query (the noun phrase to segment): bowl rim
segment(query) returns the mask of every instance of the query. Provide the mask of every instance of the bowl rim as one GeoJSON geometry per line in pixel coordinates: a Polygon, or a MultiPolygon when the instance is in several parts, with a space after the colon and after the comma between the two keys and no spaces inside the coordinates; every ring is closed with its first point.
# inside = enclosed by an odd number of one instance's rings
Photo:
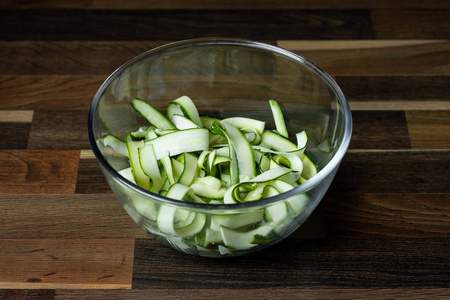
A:
{"type": "Polygon", "coordinates": [[[209,37],[199,38],[188,39],[172,42],[153,48],[142,53],[127,61],[110,74],[97,91],[91,103],[88,115],[87,129],[88,133],[88,139],[92,150],[99,164],[116,180],[125,186],[144,196],[165,204],[201,209],[212,210],[238,210],[268,205],[291,197],[306,192],[322,182],[328,175],[338,168],[349,146],[353,129],[352,116],[349,104],[341,89],[332,77],[317,65],[308,59],[298,54],[284,48],[262,42],[239,38],[209,37]],[[317,74],[337,96],[337,100],[340,104],[344,113],[344,134],[340,145],[331,160],[314,176],[310,179],[296,187],[288,191],[275,196],[270,197],[255,201],[249,202],[230,204],[218,204],[196,203],[188,202],[170,198],[149,191],[134,184],[123,177],[111,166],[103,156],[96,142],[93,122],[96,109],[101,98],[105,90],[114,79],[129,66],[147,57],[172,48],[180,48],[192,46],[193,45],[199,46],[216,45],[221,45],[247,47],[279,54],[303,65],[313,72],[317,74]]]}

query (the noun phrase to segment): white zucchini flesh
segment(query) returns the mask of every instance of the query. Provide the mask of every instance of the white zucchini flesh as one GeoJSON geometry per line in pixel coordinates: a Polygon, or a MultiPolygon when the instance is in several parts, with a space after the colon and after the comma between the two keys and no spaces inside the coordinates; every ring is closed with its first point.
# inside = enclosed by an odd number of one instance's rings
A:
{"type": "Polygon", "coordinates": [[[270,206],[265,209],[265,216],[267,220],[277,223],[282,221],[288,217],[288,208],[285,202],[279,202],[270,206]]]}
{"type": "Polygon", "coordinates": [[[208,130],[203,128],[198,128],[194,129],[190,129],[179,131],[175,131],[171,133],[166,134],[157,138],[146,142],[152,144],[155,150],[156,157],[158,160],[167,155],[168,152],[170,156],[175,156],[182,153],[199,151],[208,150],[209,147],[208,130]]]}
{"type": "Polygon", "coordinates": [[[264,217],[264,212],[260,210],[256,211],[238,214],[220,215],[215,215],[211,216],[211,223],[209,228],[212,230],[219,231],[221,226],[224,226],[231,229],[236,229],[263,221],[264,217]]]}
{"type": "Polygon", "coordinates": [[[220,135],[225,137],[227,141],[230,160],[230,185],[238,184],[239,180],[239,169],[237,156],[236,152],[234,148],[234,145],[231,140],[227,133],[217,124],[214,124],[212,128],[213,128],[214,131],[220,135]]]}
{"type": "Polygon", "coordinates": [[[150,190],[155,193],[159,193],[163,185],[163,181],[160,174],[159,170],[158,163],[152,144],[144,144],[143,146],[138,148],[139,159],[139,163],[144,174],[150,178],[152,185],[150,190]]]}
{"type": "Polygon", "coordinates": [[[258,120],[244,117],[229,117],[231,118],[226,118],[222,120],[219,120],[220,122],[229,124],[239,129],[252,128],[260,135],[264,132],[265,124],[265,122],[263,121],[258,120]]]}
{"type": "MultiPolygon", "coordinates": [[[[271,100],[271,107],[276,126],[275,131],[264,131],[265,123],[254,119],[237,117],[222,119],[199,116],[197,109],[189,97],[183,96],[169,103],[167,107],[167,118],[145,101],[138,99],[133,99],[132,104],[136,111],[149,121],[150,126],[141,128],[131,133],[122,141],[111,135],[104,136],[102,143],[121,155],[127,155],[131,166],[119,172],[123,177],[140,186],[169,198],[198,203],[222,204],[254,201],[284,193],[317,174],[317,168],[304,152],[308,142],[308,136],[305,130],[296,134],[297,144],[289,140],[286,126],[279,104],[271,100]]],[[[208,218],[205,214],[163,204],[158,209],[152,202],[141,199],[132,199],[134,208],[143,216],[155,222],[160,231],[172,237],[170,241],[182,247],[189,248],[189,242],[185,239],[196,240],[198,248],[213,247],[225,254],[231,254],[235,250],[248,249],[271,240],[276,233],[285,230],[286,226],[303,210],[309,199],[306,194],[300,194],[253,212],[249,212],[236,215],[213,215],[208,218]]]]}
{"type": "Polygon", "coordinates": [[[220,230],[222,237],[225,246],[233,248],[237,250],[243,250],[255,247],[258,244],[252,243],[256,236],[267,236],[273,231],[273,227],[266,225],[262,225],[250,231],[243,232],[236,230],[231,229],[224,226],[220,226],[220,230]]]}
{"type": "MultiPolygon", "coordinates": [[[[265,184],[287,175],[294,172],[290,169],[282,167],[277,168],[271,169],[261,174],[250,180],[238,183],[229,188],[224,195],[224,203],[229,204],[249,201],[248,199],[246,200],[240,197],[240,188],[249,188],[256,189],[259,184],[265,184]]],[[[263,191],[261,189],[261,194],[263,191]]]]}
{"type": "Polygon", "coordinates": [[[126,145],[127,145],[128,155],[136,184],[145,189],[150,189],[150,179],[143,171],[140,164],[139,153],[138,149],[144,145],[144,141],[140,140],[138,141],[134,141],[131,136],[131,134],[128,134],[125,139],[126,145]]]}
{"type": "Polygon", "coordinates": [[[249,143],[241,131],[234,126],[224,122],[224,126],[232,145],[236,153],[236,157],[239,171],[239,175],[247,176],[251,178],[254,178],[256,174],[255,162],[252,149],[249,143]]]}
{"type": "Polygon", "coordinates": [[[176,127],[163,115],[156,109],[144,100],[138,99],[136,98],[131,101],[131,104],[134,109],[151,124],[152,124],[158,128],[163,129],[176,129],[176,127]]]}
{"type": "Polygon", "coordinates": [[[185,153],[181,156],[183,163],[183,170],[179,178],[178,182],[184,185],[189,186],[192,182],[195,176],[197,169],[197,158],[193,155],[189,153],[185,153]]]}
{"type": "Polygon", "coordinates": [[[123,169],[118,172],[120,175],[129,181],[135,184],[136,184],[135,180],[134,179],[133,170],[132,172],[132,167],[128,167],[128,168],[123,169]]]}
{"type": "Polygon", "coordinates": [[[204,213],[195,212],[195,217],[192,223],[186,226],[182,227],[181,227],[175,230],[175,234],[180,237],[186,237],[193,236],[201,231],[205,225],[206,221],[206,217],[204,213]]]}
{"type": "Polygon", "coordinates": [[[221,230],[214,230],[210,228],[207,228],[205,232],[205,239],[203,244],[205,247],[211,244],[223,243],[222,235],[220,231],[221,230]]]}
{"type": "Polygon", "coordinates": [[[297,215],[302,211],[309,201],[309,197],[305,194],[300,194],[293,196],[286,200],[291,212],[295,215],[297,215]]]}
{"type": "Polygon", "coordinates": [[[171,119],[171,121],[177,129],[181,130],[188,129],[197,128],[201,128],[196,123],[189,119],[184,116],[175,114],[171,119]]]}
{"type": "Polygon", "coordinates": [[[140,197],[134,197],[130,199],[135,209],[138,213],[144,217],[153,221],[156,221],[157,217],[157,212],[156,208],[154,204],[151,200],[140,197]]]}
{"type": "Polygon", "coordinates": [[[200,127],[203,127],[203,125],[196,107],[192,100],[187,96],[182,96],[175,100],[174,100],[168,105],[167,110],[168,117],[171,118],[181,110],[181,111],[185,117],[189,118],[191,120],[200,127]],[[177,105],[180,110],[176,109],[177,105]]]}
{"type": "Polygon", "coordinates": [[[302,131],[296,134],[297,144],[297,148],[300,149],[305,149],[307,145],[308,141],[308,136],[306,132],[307,131],[302,131]]]}
{"type": "Polygon", "coordinates": [[[304,155],[303,154],[301,158],[304,168],[303,166],[303,170],[301,176],[306,179],[310,179],[312,177],[317,174],[317,169],[313,162],[312,162],[308,156],[304,155]]]}
{"type": "Polygon", "coordinates": [[[112,148],[114,151],[125,156],[128,156],[128,152],[127,148],[126,143],[110,133],[103,138],[103,142],[104,146],[108,146],[112,148]]]}
{"type": "Polygon", "coordinates": [[[296,145],[288,139],[274,132],[270,131],[265,131],[262,135],[261,139],[262,139],[261,145],[267,145],[269,149],[272,149],[276,151],[296,153],[303,150],[299,149],[298,149],[296,145]]]}
{"type": "Polygon", "coordinates": [[[147,132],[147,128],[145,127],[141,127],[136,131],[134,132],[130,132],[130,133],[133,137],[133,138],[137,139],[141,139],[145,138],[147,132]]]}
{"type": "Polygon", "coordinates": [[[206,128],[211,131],[212,131],[212,127],[214,123],[220,123],[221,119],[212,117],[204,116],[200,116],[200,119],[202,123],[202,127],[206,128]]]}
{"type": "Polygon", "coordinates": [[[288,138],[288,131],[285,122],[282,110],[278,103],[275,100],[271,99],[270,101],[269,99],[270,108],[271,108],[277,132],[281,135],[287,138],[288,138]]]}
{"type": "MultiPolygon", "coordinates": [[[[158,213],[157,220],[157,225],[161,231],[172,236],[184,237],[193,236],[202,230],[205,224],[206,220],[205,214],[196,212],[192,212],[181,208],[177,208],[173,206],[166,205],[162,205],[158,213]]],[[[180,184],[176,183],[170,187],[166,196],[176,199],[183,199],[190,189],[190,188],[180,184]]]]}

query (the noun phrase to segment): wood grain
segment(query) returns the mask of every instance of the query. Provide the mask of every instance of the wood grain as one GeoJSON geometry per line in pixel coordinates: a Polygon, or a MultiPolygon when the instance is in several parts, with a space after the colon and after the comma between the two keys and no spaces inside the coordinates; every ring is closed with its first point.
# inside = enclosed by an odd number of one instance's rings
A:
{"type": "Polygon", "coordinates": [[[90,149],[86,127],[88,115],[86,110],[79,111],[75,110],[65,113],[59,110],[36,110],[35,112],[28,143],[28,149],[47,150],[90,149]]]}
{"type": "Polygon", "coordinates": [[[0,122],[22,123],[31,123],[33,118],[33,111],[31,110],[16,110],[4,111],[0,110],[0,122]]]}
{"type": "Polygon", "coordinates": [[[450,152],[447,150],[438,151],[422,150],[413,151],[401,150],[388,151],[390,150],[356,151],[349,151],[344,158],[329,191],[331,193],[409,193],[413,194],[418,193],[449,193],[450,189],[450,152]]]}
{"type": "Polygon", "coordinates": [[[383,101],[348,101],[352,111],[364,110],[379,111],[386,111],[390,110],[401,111],[409,111],[416,110],[414,111],[429,110],[450,110],[450,101],[439,101],[405,100],[397,100],[387,101],[381,100],[383,101]]]}
{"type": "Polygon", "coordinates": [[[419,39],[423,38],[428,39],[447,39],[450,35],[450,22],[448,21],[450,17],[450,10],[446,9],[440,9],[430,10],[426,9],[422,10],[407,9],[401,10],[380,9],[380,10],[371,10],[371,18],[373,25],[374,35],[376,39],[419,39]]]}
{"type": "Polygon", "coordinates": [[[25,111],[37,109],[72,110],[83,110],[87,111],[97,90],[106,78],[106,76],[86,76],[88,77],[73,76],[0,76],[0,97],[5,100],[0,103],[0,109],[4,110],[6,115],[10,111],[24,110],[25,111]]]}
{"type": "Polygon", "coordinates": [[[12,238],[17,239],[25,239],[34,238],[38,239],[57,238],[66,239],[79,238],[83,239],[93,238],[97,239],[120,238],[143,238],[148,236],[144,231],[140,229],[126,212],[113,194],[110,192],[105,194],[63,195],[0,195],[0,209],[3,213],[0,222],[0,239],[12,238]],[[14,203],[13,208],[10,203],[14,203]]]}
{"type": "Polygon", "coordinates": [[[431,111],[424,110],[420,111],[410,111],[406,112],[406,116],[412,147],[416,149],[450,149],[450,110],[436,111],[431,111]]]}
{"type": "MultiPolygon", "coordinates": [[[[439,289],[431,288],[416,288],[412,289],[400,288],[322,288],[272,288],[263,287],[250,289],[229,289],[222,287],[223,288],[207,289],[200,288],[196,289],[189,289],[189,293],[195,296],[196,299],[219,299],[225,297],[232,299],[289,299],[293,298],[312,299],[326,299],[330,298],[335,299],[351,300],[364,299],[385,299],[389,298],[398,299],[448,299],[450,290],[446,288],[439,289]]],[[[55,291],[55,299],[62,299],[66,300],[77,299],[95,299],[99,300],[108,299],[131,299],[135,300],[148,299],[149,297],[161,299],[167,298],[174,299],[181,299],[185,298],[187,293],[185,289],[153,289],[150,287],[147,289],[115,291],[108,290],[104,291],[92,290],[59,290],[55,291]]]]}
{"type": "Polygon", "coordinates": [[[29,134],[31,126],[31,123],[17,122],[0,122],[0,140],[2,141],[0,144],[0,150],[13,149],[27,149],[28,143],[29,134]]]}
{"type": "MultiPolygon", "coordinates": [[[[356,41],[348,40],[326,41],[322,40],[292,41],[285,41],[281,40],[276,43],[280,46],[296,52],[310,59],[334,76],[351,75],[411,75],[450,75],[450,42],[446,40],[374,40],[356,41]]],[[[141,41],[56,41],[52,42],[42,41],[0,41],[0,45],[5,55],[0,58],[0,75],[99,75],[107,76],[126,61],[143,52],[171,41],[166,39],[162,41],[141,41]]],[[[63,82],[53,81],[40,83],[38,78],[10,78],[6,76],[1,76],[0,86],[6,90],[5,96],[14,91],[14,87],[22,82],[23,87],[32,87],[41,89],[47,86],[47,90],[64,88],[63,83],[72,81],[76,84],[83,86],[90,84],[101,84],[105,77],[100,77],[91,83],[85,79],[71,76],[58,79],[63,82]],[[11,83],[7,81],[15,79],[11,83]]],[[[406,79],[400,84],[403,90],[406,83],[406,79]]],[[[425,81],[424,77],[411,80],[425,81]]],[[[424,85],[419,82],[419,86],[411,89],[419,88],[424,85]]],[[[436,80],[449,80],[444,77],[436,80]]],[[[267,43],[271,40],[261,40],[267,43]]]]}
{"type": "Polygon", "coordinates": [[[350,145],[350,149],[410,149],[411,145],[405,114],[403,111],[352,111],[353,123],[353,128],[352,139],[350,145]]]}
{"type": "MultiPolygon", "coordinates": [[[[1,48],[4,55],[0,59],[0,67],[1,75],[70,75],[64,81],[81,80],[77,85],[84,86],[87,84],[82,78],[73,77],[73,75],[108,75],[128,60],[141,53],[161,45],[170,42],[166,39],[159,41],[147,41],[139,39],[141,41],[103,41],[103,39],[97,41],[74,41],[70,40],[58,41],[0,41],[1,48]]],[[[44,85],[39,82],[39,78],[22,78],[24,84],[34,84],[41,88],[50,85],[46,81],[44,85]]],[[[8,88],[10,78],[2,76],[1,84],[2,88],[8,88]]],[[[64,87],[61,82],[54,82],[53,88],[58,89],[60,84],[64,87]]],[[[10,84],[18,84],[14,82],[10,84]]]]}
{"type": "Polygon", "coordinates": [[[6,300],[32,300],[36,299],[45,300],[54,300],[55,298],[55,290],[43,289],[7,289],[1,290],[0,288],[0,298],[6,300]]]}
{"type": "MultiPolygon", "coordinates": [[[[284,299],[301,295],[304,299],[328,298],[329,295],[333,295],[333,299],[343,299],[348,300],[365,298],[366,299],[385,299],[391,297],[398,299],[448,299],[449,289],[417,288],[412,290],[401,288],[393,288],[389,289],[383,288],[369,289],[365,288],[351,289],[335,289],[329,288],[325,289],[315,288],[310,289],[306,288],[299,289],[293,288],[289,289],[277,288],[264,289],[266,288],[238,290],[221,289],[189,289],[196,299],[210,299],[213,297],[220,297],[224,295],[233,299],[257,299],[256,295],[262,294],[273,299],[284,299]]],[[[133,299],[138,300],[152,297],[161,299],[166,298],[174,298],[178,299],[186,297],[186,291],[182,289],[154,289],[132,290],[89,290],[83,289],[81,290],[0,290],[0,296],[6,300],[15,300],[20,299],[27,300],[40,299],[45,300],[62,299],[66,300],[75,299],[133,299]]]]}
{"type": "Polygon", "coordinates": [[[285,240],[271,248],[249,256],[215,260],[207,258],[193,257],[159,245],[154,240],[144,239],[137,239],[136,243],[133,278],[133,289],[165,288],[170,289],[213,289],[220,288],[231,289],[274,288],[281,287],[285,289],[305,287],[332,288],[362,288],[425,287],[429,288],[448,287],[450,277],[448,268],[449,258],[447,254],[449,239],[346,239],[328,239],[319,239],[285,240]],[[159,264],[164,261],[164,265],[159,264]]]}
{"type": "Polygon", "coordinates": [[[394,101],[421,100],[421,102],[435,102],[440,100],[445,101],[450,100],[450,76],[432,76],[428,75],[418,76],[408,76],[402,75],[396,76],[388,75],[382,76],[336,76],[335,79],[345,94],[349,101],[362,101],[366,102],[376,100],[390,102],[394,101]]]}
{"type": "Polygon", "coordinates": [[[79,154],[79,150],[57,151],[23,150],[2,150],[0,153],[0,163],[2,171],[0,174],[0,194],[52,194],[56,193],[61,194],[74,193],[78,166],[79,154]]]}
{"type": "Polygon", "coordinates": [[[301,55],[313,61],[327,72],[333,76],[356,75],[418,75],[431,74],[435,76],[440,75],[450,75],[450,41],[444,40],[400,40],[402,41],[394,40],[385,41],[371,40],[368,41],[279,41],[278,45],[301,55]]]}
{"type": "Polygon", "coordinates": [[[22,40],[176,40],[206,36],[236,36],[259,40],[297,39],[369,39],[373,37],[370,21],[370,15],[368,10],[337,10],[333,11],[325,10],[267,10],[255,9],[250,12],[238,10],[86,10],[4,10],[0,11],[0,25],[3,29],[3,40],[7,41],[22,40]],[[58,27],[53,26],[58,23],[58,27]]]}
{"type": "Polygon", "coordinates": [[[241,10],[258,8],[275,10],[280,9],[374,9],[387,8],[391,9],[418,8],[450,8],[449,2],[438,0],[431,0],[426,2],[418,0],[403,1],[375,0],[364,1],[354,0],[339,1],[331,0],[305,0],[301,1],[291,0],[286,0],[280,3],[272,0],[235,0],[223,1],[193,0],[188,2],[180,0],[148,1],[130,0],[126,1],[122,0],[68,0],[60,2],[55,2],[47,0],[38,1],[34,0],[21,1],[5,0],[0,7],[10,9],[40,9],[44,8],[49,9],[165,9],[169,10],[178,9],[188,10],[193,9],[237,9],[241,10]]]}
{"type": "MultiPolygon", "coordinates": [[[[275,1],[271,0],[189,1],[92,0],[72,1],[5,0],[0,2],[0,49],[0,264],[0,299],[224,299],[298,299],[450,299],[449,245],[450,237],[450,1],[436,0],[341,0],[275,1]],[[87,115],[92,100],[99,87],[114,70],[140,53],[176,40],[204,36],[240,37],[281,46],[310,59],[336,79],[349,101],[354,121],[352,141],[329,190],[317,208],[301,228],[275,246],[250,256],[222,259],[194,257],[167,247],[142,231],[128,215],[112,193],[90,148],[86,132],[87,115]]],[[[165,108],[167,100],[184,91],[202,103],[214,91],[214,105],[222,105],[224,101],[235,100],[235,111],[250,116],[258,98],[282,98],[288,120],[306,124],[311,116],[297,113],[298,104],[288,94],[308,98],[302,88],[310,83],[306,80],[285,76],[282,65],[254,63],[255,68],[244,74],[220,69],[214,74],[221,84],[211,87],[206,77],[196,77],[196,84],[180,90],[174,88],[181,75],[178,67],[159,70],[167,77],[166,94],[155,99],[154,105],[165,108]],[[250,76],[252,89],[244,89],[242,81],[250,76]],[[275,80],[268,77],[275,73],[280,76],[275,80]]],[[[151,81],[142,91],[145,98],[160,82],[151,81]]]]}
{"type": "Polygon", "coordinates": [[[2,239],[0,245],[0,288],[33,289],[81,288],[106,289],[130,288],[133,262],[134,239],[93,239],[89,240],[83,239],[2,239]]]}
{"type": "Polygon", "coordinates": [[[80,159],[79,163],[77,179],[75,192],[78,194],[89,194],[94,193],[99,194],[104,193],[108,193],[111,191],[109,186],[101,170],[100,166],[95,157],[92,157],[88,159],[80,159]]]}
{"type": "Polygon", "coordinates": [[[347,194],[330,194],[325,196],[321,205],[324,215],[327,236],[331,238],[366,238],[370,236],[374,238],[385,237],[423,238],[442,237],[450,238],[450,208],[449,204],[450,199],[448,194],[437,194],[433,193],[421,194],[404,194],[392,192],[393,193],[347,194]]]}

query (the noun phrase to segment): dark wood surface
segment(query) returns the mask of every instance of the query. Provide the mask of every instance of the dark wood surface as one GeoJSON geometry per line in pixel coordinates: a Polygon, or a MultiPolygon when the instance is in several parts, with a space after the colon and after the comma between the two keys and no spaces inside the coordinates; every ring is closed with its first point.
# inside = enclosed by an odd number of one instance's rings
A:
{"type": "Polygon", "coordinates": [[[213,298],[226,299],[450,299],[450,1],[386,1],[327,0],[315,1],[209,1],[205,0],[185,1],[21,1],[5,0],[0,5],[0,268],[0,299],[208,299],[213,298]],[[86,130],[87,111],[94,94],[106,77],[125,61],[144,51],[171,41],[202,36],[242,37],[278,45],[310,58],[337,80],[349,100],[354,119],[354,132],[349,150],[342,163],[335,180],[318,208],[303,226],[285,241],[257,254],[231,259],[211,259],[189,256],[168,248],[148,236],[136,226],[112,194],[89,147],[86,130]]]}

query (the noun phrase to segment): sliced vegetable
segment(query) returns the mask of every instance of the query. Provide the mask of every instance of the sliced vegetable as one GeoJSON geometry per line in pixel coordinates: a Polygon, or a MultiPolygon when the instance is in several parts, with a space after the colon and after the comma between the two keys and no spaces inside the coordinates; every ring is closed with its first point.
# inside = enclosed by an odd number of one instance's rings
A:
{"type": "Polygon", "coordinates": [[[131,101],[132,107],[143,117],[151,124],[158,128],[163,129],[176,129],[176,127],[163,115],[156,109],[145,101],[137,98],[131,101]]]}
{"type": "Polygon", "coordinates": [[[139,148],[144,146],[144,141],[140,140],[136,141],[131,137],[131,134],[128,134],[125,140],[127,147],[130,164],[133,172],[134,179],[137,185],[145,189],[150,189],[150,179],[144,172],[141,167],[140,163],[139,152],[139,148]]]}
{"type": "MultiPolygon", "coordinates": [[[[163,115],[146,101],[138,99],[131,100],[132,107],[149,122],[148,126],[129,133],[123,141],[110,134],[99,140],[105,146],[120,154],[129,157],[129,166],[118,172],[126,179],[152,192],[170,198],[194,203],[229,204],[249,202],[276,196],[293,189],[317,174],[317,167],[305,153],[308,143],[308,135],[304,130],[296,134],[296,144],[288,139],[289,135],[281,108],[275,100],[268,100],[275,123],[275,130],[265,130],[265,122],[245,117],[236,117],[221,119],[200,115],[193,101],[188,96],[183,96],[170,102],[166,107],[167,117],[163,115]]],[[[289,230],[288,226],[304,208],[309,200],[307,194],[300,194],[276,202],[264,208],[237,214],[207,216],[206,214],[153,201],[132,196],[132,204],[138,213],[154,223],[160,232],[169,237],[169,242],[187,251],[194,242],[196,249],[204,250],[213,247],[223,254],[231,254],[236,250],[244,250],[272,241],[278,233],[289,230]]]]}
{"type": "Polygon", "coordinates": [[[104,146],[108,146],[112,148],[112,150],[118,153],[123,155],[128,156],[128,152],[127,148],[126,143],[115,136],[111,134],[107,134],[103,139],[104,146]]]}
{"type": "Polygon", "coordinates": [[[163,185],[163,181],[158,167],[158,162],[155,154],[154,149],[152,144],[144,144],[143,146],[138,148],[139,162],[141,168],[144,174],[150,178],[152,185],[150,190],[155,193],[159,193],[163,185]]]}
{"type": "Polygon", "coordinates": [[[272,112],[276,128],[276,131],[281,135],[287,138],[289,137],[283,114],[281,109],[277,101],[271,99],[269,102],[272,112]]]}
{"type": "Polygon", "coordinates": [[[168,152],[170,156],[175,156],[187,152],[191,152],[207,150],[209,147],[208,130],[203,128],[197,128],[195,129],[191,129],[176,131],[163,135],[151,140],[146,142],[152,144],[155,150],[155,153],[158,160],[166,156],[168,152]]]}
{"type": "Polygon", "coordinates": [[[224,126],[231,143],[236,154],[236,158],[238,163],[238,168],[239,176],[245,176],[251,179],[255,177],[256,173],[255,162],[252,149],[249,143],[244,136],[240,130],[234,126],[224,121],[224,126]]]}
{"type": "Polygon", "coordinates": [[[170,119],[175,115],[180,113],[184,116],[191,120],[200,127],[203,127],[198,111],[195,105],[191,99],[187,96],[183,96],[171,102],[170,102],[167,108],[167,114],[170,119]]]}
{"type": "Polygon", "coordinates": [[[267,225],[263,225],[249,231],[243,231],[245,232],[234,230],[221,225],[220,229],[221,233],[225,246],[240,250],[243,250],[251,248],[255,246],[254,240],[258,236],[265,236],[269,235],[272,231],[274,227],[267,225]]]}

